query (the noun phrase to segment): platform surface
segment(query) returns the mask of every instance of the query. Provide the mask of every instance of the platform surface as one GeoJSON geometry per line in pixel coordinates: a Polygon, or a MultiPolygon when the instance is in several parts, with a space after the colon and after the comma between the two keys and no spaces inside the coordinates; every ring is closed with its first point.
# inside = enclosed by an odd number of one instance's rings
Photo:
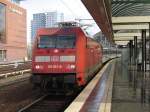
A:
{"type": "MultiPolygon", "coordinates": [[[[117,112],[150,112],[150,72],[148,71],[144,73],[141,71],[137,70],[135,66],[133,65],[129,65],[129,64],[127,60],[129,59],[123,57],[114,59],[105,66],[105,69],[102,69],[102,72],[98,73],[97,75],[99,78],[95,86],[87,86],[83,92],[84,94],[79,95],[77,99],[73,102],[73,104],[68,111],[64,111],[67,112],[117,112]],[[85,98],[86,95],[86,100],[85,98]]],[[[97,78],[96,78],[92,81],[95,82],[97,78]]]]}
{"type": "Polygon", "coordinates": [[[115,65],[116,60],[111,60],[113,61],[109,61],[100,71],[91,81],[85,88],[72,103],[65,111],[66,112],[107,112],[104,110],[110,110],[111,105],[110,104],[111,100],[108,98],[111,97],[112,91],[110,86],[112,86],[113,77],[115,65]]]}
{"type": "Polygon", "coordinates": [[[126,59],[123,57],[117,60],[116,66],[114,79],[113,86],[112,104],[112,108],[111,112],[150,112],[150,73],[148,70],[145,74],[141,71],[136,70],[136,67],[132,67],[128,64],[126,59]]]}
{"type": "MultiPolygon", "coordinates": [[[[109,97],[109,89],[112,87],[109,87],[113,84],[111,84],[112,80],[112,76],[114,75],[114,70],[115,60],[111,62],[103,74],[103,76],[102,76],[92,92],[86,101],[86,102],[80,111],[81,112],[110,112],[111,107],[110,106],[112,105],[107,105],[111,103],[111,101],[109,100],[111,96],[111,95],[109,97]]],[[[110,95],[111,93],[112,95],[112,91],[110,91],[110,95]]]]}

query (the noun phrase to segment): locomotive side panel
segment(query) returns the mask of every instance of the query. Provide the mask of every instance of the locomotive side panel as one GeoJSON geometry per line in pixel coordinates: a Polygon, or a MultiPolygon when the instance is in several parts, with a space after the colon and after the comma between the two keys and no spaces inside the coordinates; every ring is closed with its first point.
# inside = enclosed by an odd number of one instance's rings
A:
{"type": "Polygon", "coordinates": [[[86,78],[88,80],[92,77],[93,77],[94,74],[98,69],[101,65],[102,64],[101,59],[102,54],[101,53],[101,46],[96,42],[92,39],[91,38],[87,38],[86,53],[86,61],[87,59],[86,64],[86,75],[87,73],[86,78]]]}
{"type": "Polygon", "coordinates": [[[76,34],[77,34],[77,38],[76,43],[77,41],[76,50],[76,64],[77,78],[78,85],[85,85],[86,82],[85,77],[85,72],[86,68],[85,67],[86,55],[85,51],[86,53],[86,48],[85,50],[86,46],[86,38],[84,34],[81,30],[78,30],[76,34]]]}

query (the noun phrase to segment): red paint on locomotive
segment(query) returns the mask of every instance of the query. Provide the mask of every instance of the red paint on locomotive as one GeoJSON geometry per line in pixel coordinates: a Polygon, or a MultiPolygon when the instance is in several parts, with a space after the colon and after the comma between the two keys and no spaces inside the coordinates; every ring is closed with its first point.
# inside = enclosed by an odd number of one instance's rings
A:
{"type": "Polygon", "coordinates": [[[77,86],[84,86],[92,76],[93,76],[94,72],[98,70],[102,63],[102,49],[101,45],[92,39],[87,36],[80,27],[71,27],[67,28],[43,28],[38,31],[37,34],[34,45],[33,49],[32,64],[32,70],[34,82],[42,83],[41,79],[44,76],[53,77],[53,75],[56,79],[62,76],[64,80],[63,83],[70,83],[77,84],[77,86]],[[56,42],[55,44],[61,40],[63,40],[57,45],[60,47],[49,45],[48,46],[48,41],[50,45],[51,44],[49,40],[51,38],[55,40],[54,42],[56,42]],[[62,43],[63,43],[68,42],[66,45],[58,45],[62,43]],[[66,47],[68,43],[68,45],[70,47],[66,47]],[[36,78],[34,77],[39,77],[40,75],[40,78],[36,78]],[[70,45],[71,45],[72,43],[72,47],[70,45]],[[44,44],[45,41],[45,46],[44,44]]]}

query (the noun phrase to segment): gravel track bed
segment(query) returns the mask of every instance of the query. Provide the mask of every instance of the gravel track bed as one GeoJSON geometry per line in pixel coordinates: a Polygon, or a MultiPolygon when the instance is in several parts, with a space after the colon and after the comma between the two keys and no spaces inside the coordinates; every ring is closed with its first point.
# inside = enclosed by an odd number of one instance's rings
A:
{"type": "Polygon", "coordinates": [[[29,81],[30,80],[26,80],[26,81],[15,83],[11,85],[4,87],[0,88],[0,112],[16,112],[20,109],[26,105],[30,103],[42,95],[38,89],[34,90],[36,89],[33,90],[32,85],[29,81]]]}

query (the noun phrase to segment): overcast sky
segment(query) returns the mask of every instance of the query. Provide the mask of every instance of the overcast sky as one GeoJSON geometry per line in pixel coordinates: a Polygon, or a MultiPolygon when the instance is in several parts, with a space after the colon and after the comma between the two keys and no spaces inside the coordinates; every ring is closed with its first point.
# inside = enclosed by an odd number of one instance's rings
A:
{"type": "MultiPolygon", "coordinates": [[[[45,12],[52,11],[56,11],[64,13],[65,22],[66,21],[73,21],[77,18],[81,18],[90,19],[92,18],[85,7],[82,3],[81,0],[28,0],[21,2],[21,6],[23,6],[26,10],[27,8],[27,15],[28,31],[28,38],[30,38],[30,34],[31,24],[32,14],[34,13],[45,12]]],[[[96,24],[94,25],[92,25],[94,26],[90,28],[89,27],[88,32],[92,35],[97,32],[99,31],[99,29],[96,24]]],[[[88,23],[93,23],[93,21],[83,21],[81,22],[88,23]]]]}

